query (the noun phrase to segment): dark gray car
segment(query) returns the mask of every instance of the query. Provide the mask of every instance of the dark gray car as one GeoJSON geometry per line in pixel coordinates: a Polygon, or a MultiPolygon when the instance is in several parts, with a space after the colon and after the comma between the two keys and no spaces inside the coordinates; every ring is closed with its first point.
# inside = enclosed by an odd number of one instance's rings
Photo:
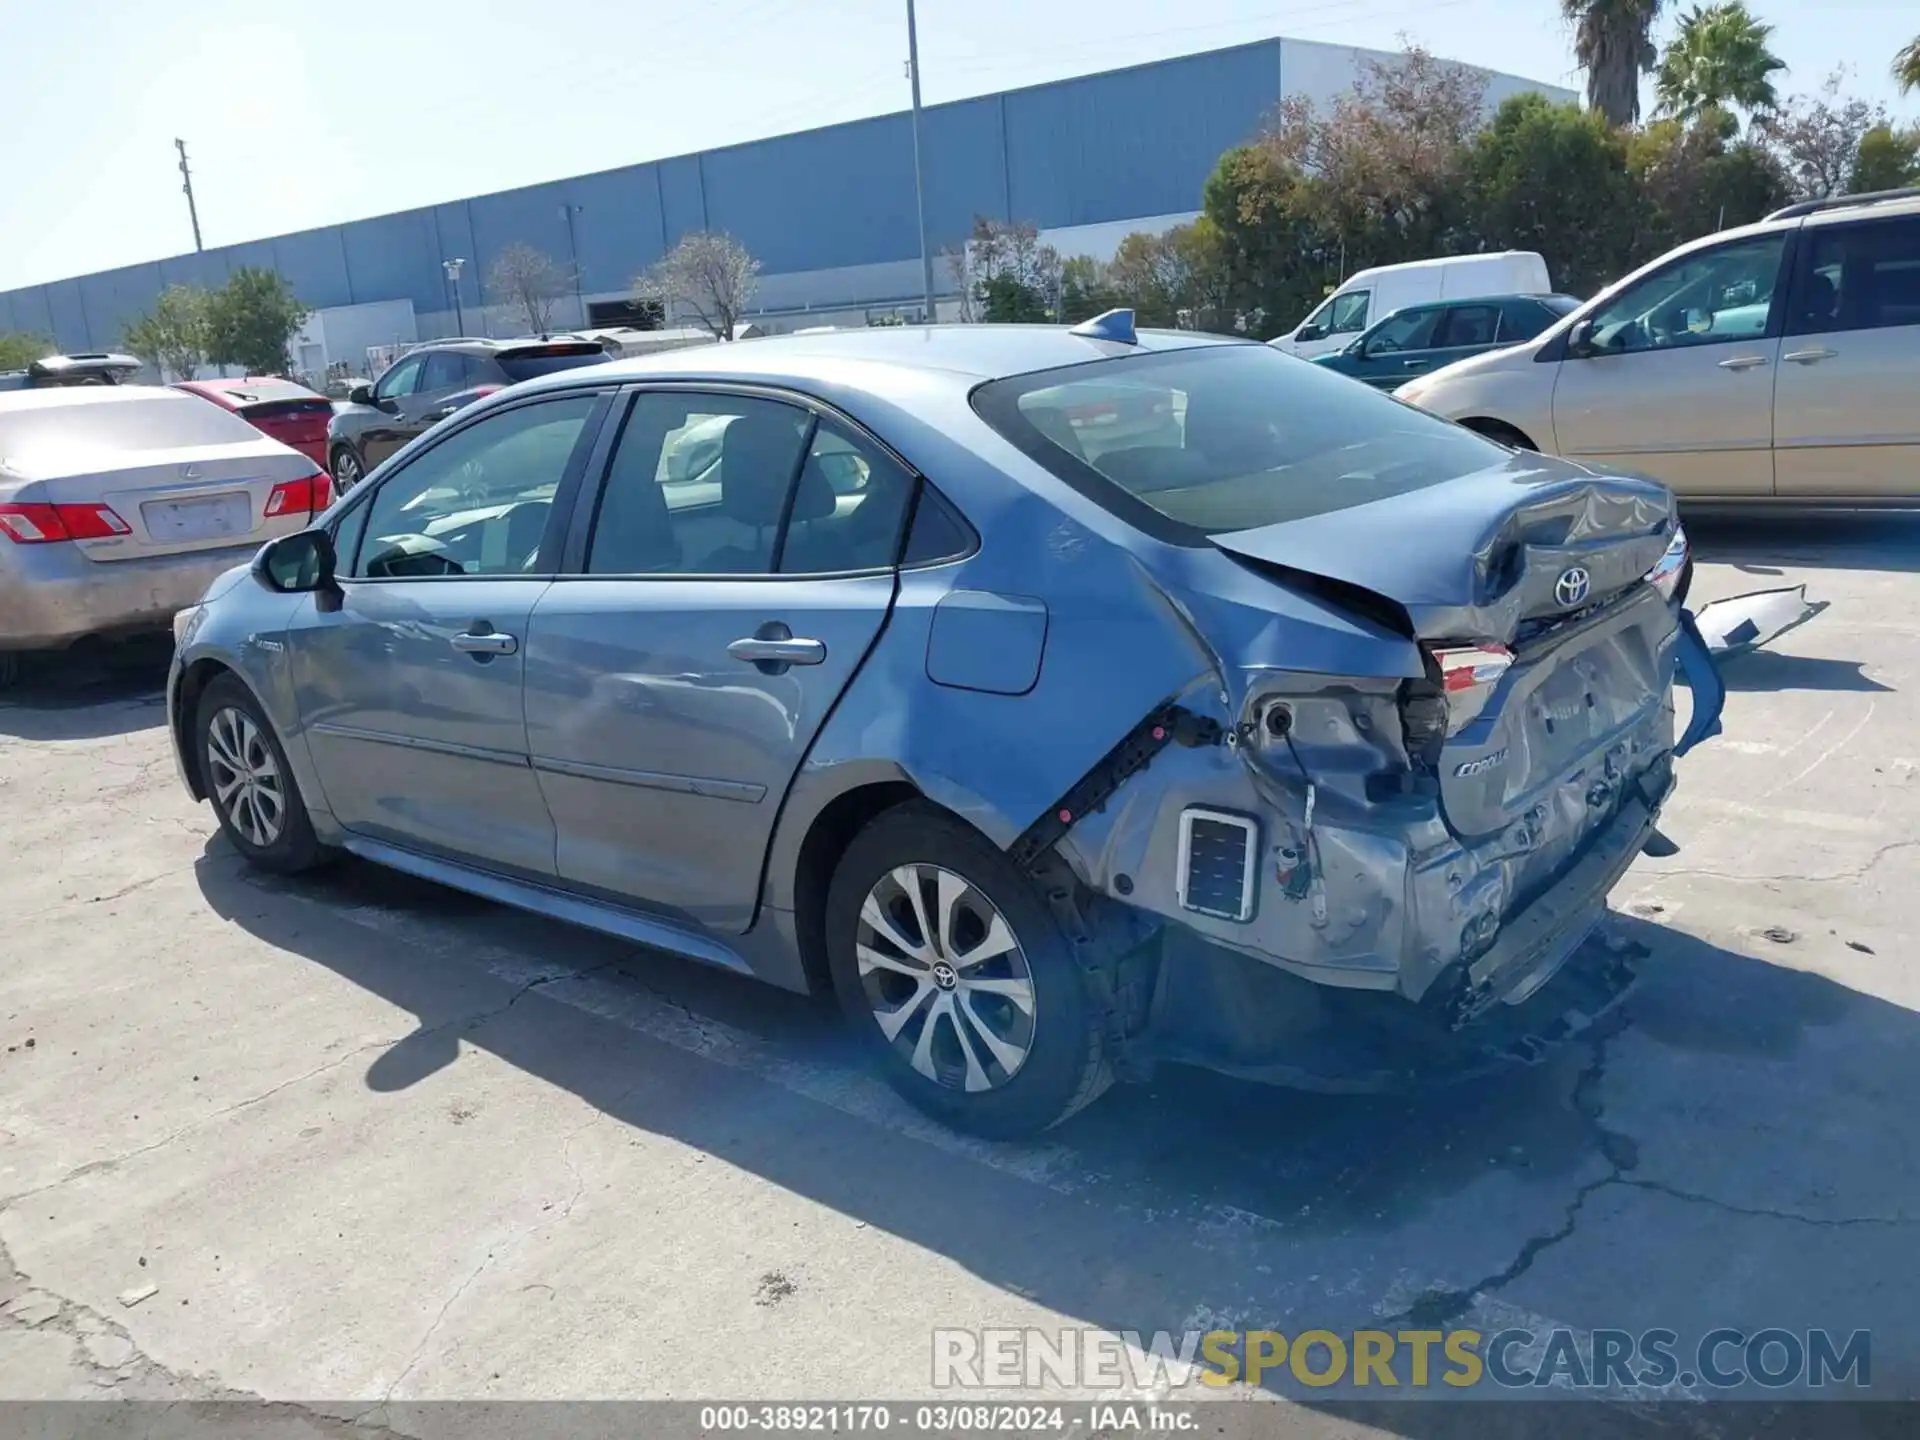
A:
{"type": "Polygon", "coordinates": [[[473,401],[513,384],[564,369],[603,363],[610,357],[598,343],[572,338],[545,338],[529,340],[460,339],[432,342],[410,351],[383,373],[375,384],[358,386],[349,393],[348,404],[337,409],[328,427],[329,466],[339,493],[347,492],[368,472],[416,436],[473,401]]]}

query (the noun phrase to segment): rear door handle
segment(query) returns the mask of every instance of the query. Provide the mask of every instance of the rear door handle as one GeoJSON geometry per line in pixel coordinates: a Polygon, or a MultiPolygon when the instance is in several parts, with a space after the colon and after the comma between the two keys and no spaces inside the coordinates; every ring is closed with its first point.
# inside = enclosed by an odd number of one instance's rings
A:
{"type": "Polygon", "coordinates": [[[517,638],[511,635],[489,629],[484,631],[477,628],[472,631],[452,636],[449,643],[458,651],[479,656],[508,655],[517,652],[517,638]]]}
{"type": "Polygon", "coordinates": [[[1837,357],[1838,351],[1823,347],[1814,347],[1789,353],[1783,356],[1784,360],[1803,365],[1813,364],[1828,359],[1837,357]]]}
{"type": "Polygon", "coordinates": [[[728,652],[734,659],[757,664],[800,665],[816,665],[824,662],[827,652],[823,641],[806,638],[754,636],[737,639],[728,645],[728,652]]]}
{"type": "Polygon", "coordinates": [[[1719,368],[1737,371],[1749,369],[1767,365],[1769,362],[1766,356],[1745,355],[1732,357],[1722,361],[1718,362],[1719,368]]]}

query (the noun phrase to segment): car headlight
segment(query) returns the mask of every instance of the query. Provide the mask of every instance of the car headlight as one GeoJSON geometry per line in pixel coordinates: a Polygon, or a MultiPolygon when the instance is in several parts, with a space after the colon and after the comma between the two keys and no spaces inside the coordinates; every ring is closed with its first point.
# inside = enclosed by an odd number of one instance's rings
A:
{"type": "Polygon", "coordinates": [[[182,648],[187,645],[198,628],[204,615],[204,605],[196,604],[176,612],[172,625],[176,648],[182,648]]]}
{"type": "Polygon", "coordinates": [[[1673,536],[1665,553],[1645,577],[1669,602],[1675,601],[1690,561],[1690,545],[1683,526],[1676,524],[1673,536]]]}
{"type": "Polygon", "coordinates": [[[1427,377],[1421,377],[1406,382],[1392,392],[1393,398],[1409,404],[1418,405],[1421,397],[1430,385],[1427,377]]]}

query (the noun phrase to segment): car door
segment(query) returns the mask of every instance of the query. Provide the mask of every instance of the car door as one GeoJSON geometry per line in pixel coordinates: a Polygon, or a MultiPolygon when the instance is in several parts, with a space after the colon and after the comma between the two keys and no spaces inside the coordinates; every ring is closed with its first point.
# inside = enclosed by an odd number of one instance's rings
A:
{"type": "Polygon", "coordinates": [[[1840,500],[1920,495],[1920,409],[1914,401],[1914,378],[1920,371],[1920,214],[1882,220],[1822,225],[1811,221],[1803,233],[1775,390],[1775,492],[1782,497],[1840,500]]]}
{"type": "Polygon", "coordinates": [[[403,406],[403,427],[409,440],[455,413],[473,384],[469,357],[453,351],[442,350],[426,353],[419,385],[414,395],[403,406]]]}
{"type": "Polygon", "coordinates": [[[533,766],[558,831],[557,873],[573,886],[660,908],[726,933],[750,924],[772,827],[796,768],[881,630],[892,604],[899,533],[915,480],[899,462],[854,426],[796,400],[743,393],[655,389],[636,394],[614,446],[589,530],[584,510],[570,543],[568,571],[537,602],[528,649],[528,730],[533,766]],[[705,467],[683,465],[679,452],[718,437],[718,454],[705,467]]]}
{"type": "Polygon", "coordinates": [[[383,373],[373,387],[373,409],[378,413],[368,417],[359,434],[359,445],[368,470],[381,463],[415,433],[409,429],[408,407],[414,403],[421,379],[426,356],[417,354],[399,359],[383,373]]]}
{"type": "Polygon", "coordinates": [[[1376,323],[1349,351],[1323,363],[1379,388],[1392,390],[1431,366],[1428,355],[1443,309],[1438,306],[1411,306],[1376,323]]]}
{"type": "Polygon", "coordinates": [[[1764,496],[1773,493],[1773,390],[1785,285],[1784,262],[1789,232],[1782,231],[1730,241],[1683,255],[1631,285],[1585,318],[1592,340],[1584,353],[1569,351],[1557,365],[1552,412],[1557,452],[1571,459],[1615,465],[1653,475],[1684,496],[1764,496]]]}
{"type": "Polygon", "coordinates": [[[310,596],[289,631],[290,671],[306,738],[329,808],[347,830],[384,842],[523,875],[550,878],[554,867],[554,828],[528,758],[522,681],[530,615],[549,581],[562,527],[556,516],[582,469],[606,399],[601,394],[572,392],[495,410],[407,460],[339,521],[338,597],[310,596]]]}

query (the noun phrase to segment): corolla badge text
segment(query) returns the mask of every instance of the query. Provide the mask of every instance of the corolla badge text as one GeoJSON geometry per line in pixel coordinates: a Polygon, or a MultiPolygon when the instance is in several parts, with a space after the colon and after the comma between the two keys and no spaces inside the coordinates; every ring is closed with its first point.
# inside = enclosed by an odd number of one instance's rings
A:
{"type": "Polygon", "coordinates": [[[1456,767],[1455,777],[1464,778],[1483,774],[1504,763],[1508,756],[1508,748],[1503,748],[1480,758],[1462,763],[1456,767]]]}

